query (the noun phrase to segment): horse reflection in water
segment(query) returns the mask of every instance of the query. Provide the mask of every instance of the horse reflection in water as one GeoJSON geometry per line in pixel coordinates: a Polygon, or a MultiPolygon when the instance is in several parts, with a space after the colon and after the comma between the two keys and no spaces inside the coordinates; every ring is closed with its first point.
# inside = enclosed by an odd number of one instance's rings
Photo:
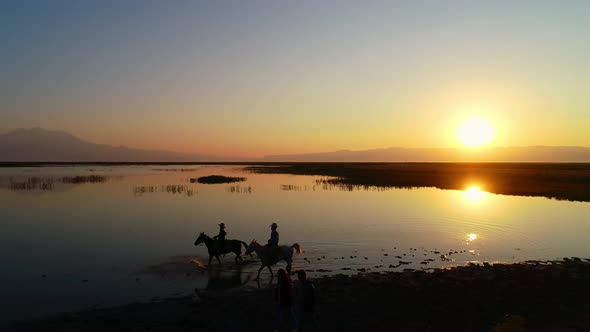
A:
{"type": "Polygon", "coordinates": [[[208,290],[224,290],[241,287],[246,284],[250,281],[250,275],[243,273],[243,265],[238,265],[228,269],[224,269],[220,267],[211,267],[208,271],[208,280],[206,288],[208,290]],[[244,281],[242,278],[243,274],[245,276],[244,281]]]}

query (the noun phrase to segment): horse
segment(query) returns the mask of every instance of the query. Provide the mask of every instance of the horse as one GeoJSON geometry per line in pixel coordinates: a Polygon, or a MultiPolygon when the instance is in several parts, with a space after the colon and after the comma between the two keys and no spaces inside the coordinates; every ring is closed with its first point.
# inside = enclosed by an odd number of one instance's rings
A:
{"type": "Polygon", "coordinates": [[[204,242],[208,250],[209,256],[209,260],[208,265],[210,265],[214,256],[216,258],[221,266],[221,262],[219,257],[220,253],[224,255],[232,252],[236,255],[235,260],[236,264],[240,264],[243,260],[241,256],[241,248],[243,244],[247,251],[248,246],[245,242],[237,240],[224,240],[222,247],[217,249],[216,245],[217,239],[216,241],[202,232],[194,243],[195,247],[204,242]]]}
{"type": "Polygon", "coordinates": [[[303,252],[299,244],[295,243],[291,246],[285,245],[279,246],[280,250],[280,257],[275,257],[269,253],[263,245],[259,244],[256,240],[253,240],[247,248],[246,255],[250,254],[251,252],[255,252],[260,259],[262,264],[258,271],[258,274],[256,280],[259,280],[260,274],[264,267],[268,268],[271,274],[271,277],[274,277],[271,267],[280,261],[284,259],[287,263],[286,269],[290,274],[293,255],[293,248],[297,254],[301,254],[303,252]]]}

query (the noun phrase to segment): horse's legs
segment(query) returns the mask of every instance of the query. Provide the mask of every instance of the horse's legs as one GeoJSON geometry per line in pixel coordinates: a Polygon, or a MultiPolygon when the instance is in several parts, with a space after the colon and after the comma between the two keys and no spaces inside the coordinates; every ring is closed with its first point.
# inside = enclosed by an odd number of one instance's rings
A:
{"type": "Polygon", "coordinates": [[[237,257],[236,255],[235,260],[236,264],[240,264],[243,260],[241,256],[241,253],[236,253],[237,257]]]}
{"type": "Polygon", "coordinates": [[[258,274],[256,280],[259,280],[260,276],[260,274],[262,270],[265,266],[266,265],[261,265],[261,266],[258,271],[258,274]]]}
{"type": "Polygon", "coordinates": [[[210,254],[208,265],[210,266],[213,258],[213,255],[210,254]]]}
{"type": "Polygon", "coordinates": [[[215,256],[218,261],[219,265],[223,265],[222,264],[218,255],[215,256]]]}
{"type": "Polygon", "coordinates": [[[292,260],[287,260],[286,259],[287,263],[286,269],[289,274],[291,274],[292,264],[292,260]]]}
{"type": "Polygon", "coordinates": [[[269,269],[271,276],[271,278],[275,276],[274,275],[270,266],[267,266],[268,270],[269,269]]]}

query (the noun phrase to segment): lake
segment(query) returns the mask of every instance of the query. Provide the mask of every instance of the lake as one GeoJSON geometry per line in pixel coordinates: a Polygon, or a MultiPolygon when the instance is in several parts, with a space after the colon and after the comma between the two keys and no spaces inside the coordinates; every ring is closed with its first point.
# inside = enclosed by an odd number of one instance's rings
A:
{"type": "MultiPolygon", "coordinates": [[[[143,166],[72,166],[0,168],[0,202],[1,212],[0,253],[4,267],[0,276],[0,291],[3,295],[1,320],[5,322],[67,311],[194,294],[204,289],[223,290],[239,287],[259,287],[254,280],[259,264],[255,257],[245,257],[244,265],[236,266],[233,253],[223,257],[221,267],[214,261],[210,269],[205,268],[208,258],[206,247],[193,244],[200,232],[216,235],[220,221],[227,225],[227,238],[266,243],[272,222],[278,222],[281,244],[299,243],[305,252],[295,257],[293,269],[307,269],[312,277],[339,273],[352,274],[361,271],[401,271],[405,269],[428,269],[478,262],[518,262],[526,260],[549,260],[573,256],[590,257],[589,225],[590,203],[553,200],[548,198],[495,195],[478,190],[477,184],[469,185],[463,190],[443,190],[432,188],[398,189],[330,185],[324,177],[276,174],[253,174],[236,165],[207,166],[203,165],[143,166]],[[246,177],[246,181],[226,184],[202,184],[190,180],[207,175],[246,177]]],[[[270,276],[266,269],[262,274],[261,288],[269,286],[270,276]]]]}

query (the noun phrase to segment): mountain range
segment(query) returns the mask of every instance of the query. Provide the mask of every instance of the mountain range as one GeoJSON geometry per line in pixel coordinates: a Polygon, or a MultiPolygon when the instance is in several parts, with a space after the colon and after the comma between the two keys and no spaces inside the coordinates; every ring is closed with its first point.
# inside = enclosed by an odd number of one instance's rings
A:
{"type": "MultiPolygon", "coordinates": [[[[19,129],[0,135],[0,162],[199,162],[236,161],[236,159],[225,158],[216,156],[165,151],[138,149],[121,146],[117,147],[89,142],[63,131],[56,131],[39,128],[19,129]]],[[[590,148],[565,146],[531,146],[529,147],[498,147],[470,149],[442,148],[389,148],[365,150],[343,150],[332,152],[280,155],[272,155],[240,161],[271,162],[590,162],[590,148]]]]}
{"type": "Polygon", "coordinates": [[[342,150],[334,152],[313,153],[309,154],[279,155],[266,156],[263,161],[270,162],[398,162],[590,162],[590,148],[584,147],[560,146],[530,146],[528,147],[510,147],[468,148],[461,149],[457,148],[389,148],[353,151],[349,150],[342,150]]]}
{"type": "Polygon", "coordinates": [[[147,161],[154,162],[167,162],[214,161],[219,159],[211,156],[164,151],[136,149],[122,146],[116,147],[109,145],[97,144],[85,141],[64,131],[54,131],[41,128],[33,128],[31,129],[20,129],[0,135],[0,162],[143,162],[147,161]]]}

